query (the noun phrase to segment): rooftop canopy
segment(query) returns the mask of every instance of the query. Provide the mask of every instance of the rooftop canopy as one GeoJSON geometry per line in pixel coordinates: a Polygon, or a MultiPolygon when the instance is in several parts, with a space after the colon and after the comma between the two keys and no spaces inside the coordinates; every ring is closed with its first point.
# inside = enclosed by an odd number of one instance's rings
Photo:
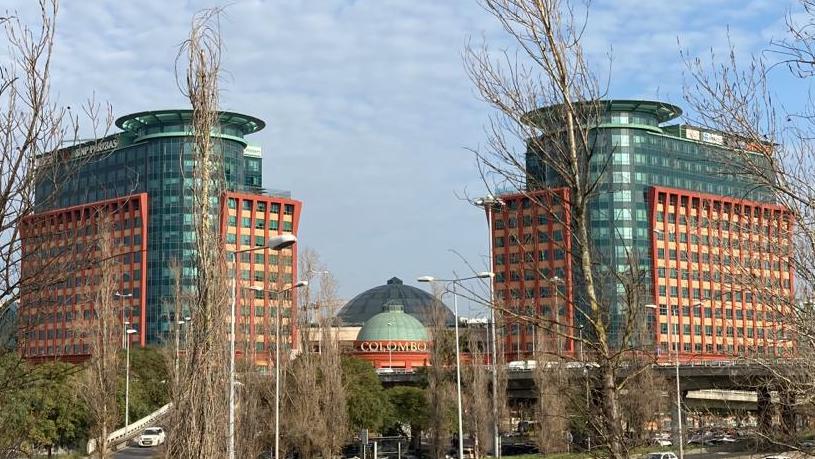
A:
{"type": "MultiPolygon", "coordinates": [[[[146,128],[157,127],[190,125],[192,118],[192,110],[186,109],[172,109],[168,110],[146,111],[132,114],[121,117],[116,120],[116,126],[125,131],[138,134],[146,128]]],[[[265,122],[255,117],[232,112],[220,112],[219,120],[222,129],[230,128],[238,131],[245,135],[261,131],[265,126],[265,122]]]]}
{"type": "MultiPolygon", "coordinates": [[[[674,105],[658,101],[613,99],[611,100],[587,101],[577,103],[578,108],[584,108],[588,112],[592,111],[601,113],[622,112],[647,114],[655,117],[658,123],[663,123],[679,117],[682,113],[682,109],[674,105]]],[[[533,110],[523,115],[523,122],[531,126],[544,127],[551,125],[557,118],[556,110],[564,105],[552,105],[533,110]]]]}

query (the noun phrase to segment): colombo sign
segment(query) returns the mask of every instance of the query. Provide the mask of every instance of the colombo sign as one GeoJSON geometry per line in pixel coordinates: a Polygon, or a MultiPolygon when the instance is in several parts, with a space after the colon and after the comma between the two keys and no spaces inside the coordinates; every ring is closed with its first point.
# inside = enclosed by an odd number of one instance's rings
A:
{"type": "Polygon", "coordinates": [[[428,344],[424,341],[363,341],[357,343],[357,350],[361,352],[428,352],[428,344]]]}

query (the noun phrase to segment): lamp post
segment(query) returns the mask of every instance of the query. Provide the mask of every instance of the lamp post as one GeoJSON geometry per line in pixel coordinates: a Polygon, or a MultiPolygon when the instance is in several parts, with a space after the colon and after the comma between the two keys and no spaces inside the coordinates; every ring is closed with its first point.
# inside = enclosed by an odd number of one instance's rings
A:
{"type": "Polygon", "coordinates": [[[459,321],[457,301],[458,296],[456,290],[457,284],[466,280],[486,278],[492,279],[495,273],[489,272],[482,272],[474,276],[464,278],[450,279],[436,279],[431,276],[423,276],[418,278],[417,281],[422,282],[432,282],[436,281],[443,282],[449,282],[452,286],[452,292],[454,300],[455,336],[456,371],[457,399],[458,431],[459,443],[459,452],[458,457],[463,459],[463,432],[461,382],[460,348],[459,329],[459,321]]]}
{"type": "Polygon", "coordinates": [[[181,327],[186,323],[184,319],[176,321],[175,346],[175,364],[174,368],[176,381],[178,381],[179,362],[180,344],[180,333],[181,327]]]}
{"type": "MultiPolygon", "coordinates": [[[[494,447],[493,455],[496,459],[501,457],[498,407],[497,380],[497,342],[494,303],[494,279],[491,279],[489,283],[490,316],[491,328],[491,345],[493,370],[492,375],[493,419],[494,447]]],[[[492,228],[493,213],[494,207],[503,205],[503,201],[490,194],[482,198],[479,198],[473,201],[474,205],[484,208],[487,222],[489,241],[488,248],[490,270],[493,264],[493,251],[492,228]]]]}
{"type": "Polygon", "coordinates": [[[129,379],[130,357],[130,339],[126,336],[137,333],[137,330],[131,328],[127,328],[125,332],[126,338],[125,343],[126,341],[125,349],[126,347],[126,376],[125,399],[125,430],[129,425],[129,379]]]}
{"type": "MultiPolygon", "coordinates": [[[[235,459],[235,337],[236,308],[237,288],[237,269],[239,257],[235,256],[235,273],[232,284],[232,295],[230,309],[230,343],[229,378],[229,420],[228,459],[235,459]]],[[[297,242],[296,236],[292,234],[282,234],[270,238],[267,242],[266,246],[260,247],[254,247],[247,249],[235,251],[235,255],[246,252],[262,249],[268,249],[278,251],[291,246],[297,242]]]]}
{"type": "Polygon", "coordinates": [[[119,291],[114,292],[114,296],[121,299],[122,301],[121,309],[123,326],[122,327],[123,332],[122,333],[122,347],[126,347],[126,331],[128,322],[125,317],[125,299],[134,297],[132,293],[124,294],[120,293],[119,291]]]}
{"type": "MultiPolygon", "coordinates": [[[[280,359],[279,349],[280,337],[280,303],[279,298],[281,294],[298,288],[308,286],[308,281],[302,280],[289,287],[279,290],[268,290],[269,293],[274,293],[277,300],[276,310],[275,331],[275,422],[275,444],[274,459],[279,459],[279,446],[280,432],[279,428],[280,400],[280,367],[279,363],[280,359]]],[[[259,288],[249,287],[253,290],[266,292],[266,290],[259,288]]]]}
{"type": "Polygon", "coordinates": [[[388,338],[388,342],[389,364],[389,368],[393,369],[392,356],[391,335],[391,328],[393,324],[392,322],[387,322],[388,338]]]}
{"type": "Polygon", "coordinates": [[[560,327],[559,297],[560,292],[559,287],[560,284],[563,284],[563,280],[559,276],[554,276],[547,280],[554,286],[555,299],[554,303],[555,313],[555,327],[556,337],[557,353],[559,357],[562,351],[560,327]]]}
{"type": "MultiPolygon", "coordinates": [[[[677,435],[679,444],[679,459],[684,459],[683,434],[682,420],[680,382],[679,371],[679,345],[677,340],[675,351],[675,368],[676,402],[676,410],[678,433],[677,435]]],[[[669,356],[670,350],[674,348],[673,328],[672,319],[672,307],[668,307],[667,316],[669,356]]],[[[654,310],[657,315],[659,314],[657,305],[651,304],[646,304],[645,308],[654,310]]]]}

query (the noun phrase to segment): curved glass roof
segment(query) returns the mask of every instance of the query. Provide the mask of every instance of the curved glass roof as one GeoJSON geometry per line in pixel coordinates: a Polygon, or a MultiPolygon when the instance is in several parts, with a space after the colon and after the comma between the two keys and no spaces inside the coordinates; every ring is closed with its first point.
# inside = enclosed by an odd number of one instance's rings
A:
{"type": "MultiPolygon", "coordinates": [[[[168,110],[146,111],[122,116],[115,121],[116,126],[125,131],[137,133],[145,128],[160,126],[171,126],[190,124],[193,112],[189,109],[170,109],[168,110]]],[[[219,120],[222,128],[234,128],[246,135],[260,131],[265,127],[266,123],[258,118],[247,115],[231,112],[220,112],[219,120]]]]}
{"type": "Polygon", "coordinates": [[[435,314],[442,314],[445,324],[452,324],[454,319],[451,311],[441,302],[432,295],[418,288],[403,284],[401,279],[393,277],[384,285],[378,286],[361,293],[352,299],[339,311],[338,316],[345,325],[359,326],[365,323],[374,316],[382,312],[385,305],[392,300],[397,300],[404,308],[405,313],[414,317],[426,326],[432,325],[435,314]]]}
{"type": "Polygon", "coordinates": [[[385,306],[383,311],[370,318],[360,330],[357,336],[357,341],[428,341],[428,335],[425,326],[414,317],[404,312],[403,307],[397,300],[391,300],[385,306]]]}

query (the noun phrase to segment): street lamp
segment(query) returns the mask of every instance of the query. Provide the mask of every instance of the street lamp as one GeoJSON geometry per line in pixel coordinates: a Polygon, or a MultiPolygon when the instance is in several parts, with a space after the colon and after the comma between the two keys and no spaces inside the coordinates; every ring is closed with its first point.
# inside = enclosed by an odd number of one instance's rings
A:
{"type": "MultiPolygon", "coordinates": [[[[232,294],[230,312],[230,351],[229,384],[229,425],[228,454],[228,459],[235,459],[235,332],[236,312],[238,257],[236,256],[234,260],[235,266],[235,271],[232,284],[232,294]]],[[[295,244],[297,240],[296,236],[292,234],[281,234],[270,238],[265,246],[257,247],[236,251],[235,254],[243,253],[261,249],[268,249],[278,251],[289,247],[295,244]]]]}
{"type": "Polygon", "coordinates": [[[123,325],[122,330],[123,330],[122,337],[122,347],[125,347],[126,334],[125,330],[127,329],[126,324],[130,324],[125,320],[125,299],[134,297],[132,293],[124,294],[120,293],[119,291],[114,292],[114,296],[121,299],[122,301],[121,311],[122,315],[122,321],[123,325]]]}
{"type": "Polygon", "coordinates": [[[560,322],[559,299],[560,289],[559,285],[564,283],[563,279],[557,276],[553,276],[547,280],[554,286],[555,300],[554,304],[555,314],[556,339],[557,349],[558,356],[560,356],[562,351],[560,327],[560,322]]]}
{"type": "MultiPolygon", "coordinates": [[[[463,458],[463,432],[462,409],[461,380],[460,348],[459,329],[459,321],[457,301],[458,296],[456,290],[456,286],[461,282],[466,280],[487,278],[492,279],[494,272],[482,272],[470,277],[453,279],[437,279],[431,276],[422,276],[417,279],[418,282],[449,282],[452,286],[452,292],[454,300],[455,336],[456,369],[457,387],[457,403],[459,450],[458,458],[463,458]]],[[[495,366],[495,362],[493,362],[493,367],[495,366]]],[[[388,323],[389,328],[391,323],[388,323]]]]}
{"type": "MultiPolygon", "coordinates": [[[[676,411],[678,432],[679,452],[679,459],[684,459],[683,434],[681,407],[681,397],[679,371],[679,345],[677,341],[675,350],[675,373],[676,395],[676,411]]],[[[669,356],[671,348],[674,348],[673,338],[672,311],[673,307],[668,307],[667,316],[669,356]]],[[[656,315],[659,315],[658,306],[653,304],[646,304],[645,308],[654,310],[656,315]]]]}
{"type": "MultiPolygon", "coordinates": [[[[279,349],[280,337],[280,304],[279,299],[280,295],[288,291],[303,287],[308,286],[308,281],[302,280],[289,287],[279,290],[267,290],[271,293],[274,293],[277,300],[275,326],[275,452],[274,459],[279,459],[279,444],[280,434],[279,425],[280,403],[280,367],[279,363],[280,359],[279,349]]],[[[255,291],[268,292],[264,289],[259,287],[248,287],[255,291]]]]}
{"type": "Polygon", "coordinates": [[[391,328],[394,324],[391,322],[387,322],[388,337],[388,341],[389,363],[389,368],[393,369],[392,356],[391,335],[391,328]]]}
{"type": "MultiPolygon", "coordinates": [[[[491,279],[489,283],[490,314],[491,330],[491,347],[493,364],[492,381],[493,409],[493,422],[494,444],[493,456],[496,458],[501,458],[498,406],[497,356],[497,344],[496,327],[494,303],[494,279],[491,279]]],[[[492,229],[493,211],[496,206],[501,206],[505,203],[500,199],[490,194],[484,197],[474,200],[473,204],[479,207],[483,207],[486,215],[488,231],[488,241],[489,265],[491,270],[493,265],[493,250],[492,229]]]]}
{"type": "Polygon", "coordinates": [[[179,362],[180,344],[180,328],[187,322],[184,320],[179,320],[176,322],[175,345],[175,373],[176,381],[178,381],[179,362]]]}
{"type": "MultiPolygon", "coordinates": [[[[130,339],[126,337],[126,377],[125,400],[125,431],[129,425],[129,379],[130,357],[130,339]]],[[[130,328],[126,328],[125,334],[129,335],[137,333],[137,330],[130,328]]]]}

